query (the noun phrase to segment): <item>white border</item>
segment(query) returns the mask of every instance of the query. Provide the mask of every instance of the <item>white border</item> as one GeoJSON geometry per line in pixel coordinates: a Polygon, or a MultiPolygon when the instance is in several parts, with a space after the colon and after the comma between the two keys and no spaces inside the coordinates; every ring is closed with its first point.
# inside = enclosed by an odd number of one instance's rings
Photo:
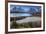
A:
{"type": "Polygon", "coordinates": [[[8,32],[19,31],[23,31],[34,30],[43,30],[43,5],[41,4],[28,4],[24,3],[26,4],[22,3],[11,3],[9,1],[8,6],[8,32]],[[41,6],[42,10],[41,15],[42,15],[41,20],[41,28],[30,28],[18,29],[10,29],[10,6],[11,4],[14,5],[25,5],[30,6],[28,5],[35,6],[41,6]]]}

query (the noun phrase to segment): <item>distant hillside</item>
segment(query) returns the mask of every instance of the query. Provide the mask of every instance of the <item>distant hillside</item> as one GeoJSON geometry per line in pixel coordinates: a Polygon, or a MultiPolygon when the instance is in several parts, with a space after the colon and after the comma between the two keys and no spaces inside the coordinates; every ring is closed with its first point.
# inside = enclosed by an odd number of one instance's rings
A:
{"type": "Polygon", "coordinates": [[[27,17],[24,19],[18,20],[15,22],[20,23],[24,23],[33,22],[37,22],[41,21],[41,17],[27,17]]]}

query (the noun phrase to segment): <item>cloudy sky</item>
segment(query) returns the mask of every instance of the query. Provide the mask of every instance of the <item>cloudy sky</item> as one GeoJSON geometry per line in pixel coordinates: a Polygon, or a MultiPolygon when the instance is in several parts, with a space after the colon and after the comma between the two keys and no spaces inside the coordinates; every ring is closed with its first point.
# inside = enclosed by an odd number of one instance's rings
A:
{"type": "Polygon", "coordinates": [[[30,12],[28,11],[32,12],[31,11],[35,13],[36,12],[40,12],[41,10],[41,6],[28,6],[16,5],[10,5],[10,12],[12,12],[11,16],[33,16],[31,14],[25,13],[16,13],[16,11],[21,12],[30,12]],[[13,15],[13,13],[14,13],[14,14],[13,15]]]}

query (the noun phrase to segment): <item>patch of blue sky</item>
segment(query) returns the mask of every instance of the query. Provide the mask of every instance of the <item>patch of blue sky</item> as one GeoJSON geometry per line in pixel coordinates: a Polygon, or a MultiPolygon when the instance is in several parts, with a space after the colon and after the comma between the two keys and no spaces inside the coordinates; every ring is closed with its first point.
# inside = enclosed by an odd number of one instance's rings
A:
{"type": "Polygon", "coordinates": [[[17,10],[18,10],[22,12],[27,12],[32,11],[33,12],[37,12],[41,11],[41,6],[23,6],[19,5],[21,6],[17,5],[10,5],[11,12],[12,10],[13,12],[17,10]]]}

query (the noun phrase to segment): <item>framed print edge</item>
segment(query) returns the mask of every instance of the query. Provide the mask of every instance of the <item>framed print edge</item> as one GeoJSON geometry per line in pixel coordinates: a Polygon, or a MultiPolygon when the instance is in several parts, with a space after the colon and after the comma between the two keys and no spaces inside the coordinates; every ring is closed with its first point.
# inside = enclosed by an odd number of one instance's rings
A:
{"type": "Polygon", "coordinates": [[[8,34],[8,0],[5,0],[5,34],[8,34]]]}
{"type": "MultiPolygon", "coordinates": [[[[34,4],[37,4],[38,3],[38,4],[42,4],[44,9],[44,12],[43,12],[43,22],[44,22],[43,24],[43,30],[32,30],[32,31],[14,31],[14,32],[8,32],[8,3],[10,2],[6,0],[5,2],[5,33],[38,32],[38,31],[45,31],[45,3],[39,3],[39,2],[20,2],[20,1],[14,2],[14,3],[34,3],[34,4]]],[[[12,3],[13,3],[13,2],[12,3]]]]}

